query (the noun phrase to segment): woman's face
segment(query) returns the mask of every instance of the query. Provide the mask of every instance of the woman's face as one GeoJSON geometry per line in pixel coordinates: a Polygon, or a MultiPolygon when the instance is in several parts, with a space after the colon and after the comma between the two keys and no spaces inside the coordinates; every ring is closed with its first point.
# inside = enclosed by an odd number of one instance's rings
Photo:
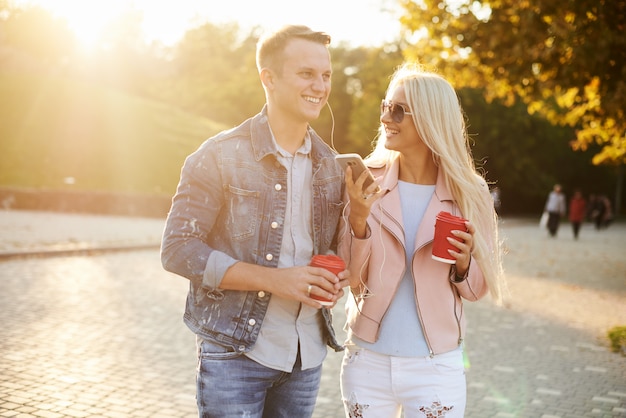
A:
{"type": "MultiPolygon", "coordinates": [[[[406,113],[400,122],[395,121],[391,114],[391,109],[388,107],[381,112],[380,120],[384,127],[385,133],[385,148],[405,154],[410,154],[424,149],[424,145],[416,129],[412,115],[406,113]]],[[[392,104],[397,104],[402,105],[407,112],[411,112],[407,103],[403,86],[398,86],[388,101],[392,104]]],[[[411,111],[415,112],[416,108],[411,111]]]]}

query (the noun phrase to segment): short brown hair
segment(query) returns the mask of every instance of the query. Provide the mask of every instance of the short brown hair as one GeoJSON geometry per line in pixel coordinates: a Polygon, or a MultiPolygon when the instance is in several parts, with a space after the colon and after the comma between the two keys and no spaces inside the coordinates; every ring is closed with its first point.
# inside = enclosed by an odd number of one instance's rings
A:
{"type": "Polygon", "coordinates": [[[275,31],[262,36],[257,43],[256,59],[257,67],[259,72],[264,68],[271,68],[278,71],[277,63],[281,58],[282,53],[290,40],[297,38],[312,41],[327,46],[330,44],[331,38],[327,33],[314,31],[308,27],[303,25],[287,25],[275,31]]]}

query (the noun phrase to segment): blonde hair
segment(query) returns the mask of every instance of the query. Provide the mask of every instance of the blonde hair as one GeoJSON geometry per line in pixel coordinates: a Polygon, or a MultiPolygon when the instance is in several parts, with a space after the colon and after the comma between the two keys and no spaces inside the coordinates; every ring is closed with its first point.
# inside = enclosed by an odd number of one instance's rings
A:
{"type": "MultiPolygon", "coordinates": [[[[488,188],[486,181],[477,171],[472,156],[465,124],[464,114],[455,91],[451,84],[436,73],[425,71],[419,64],[405,63],[395,70],[387,90],[386,96],[389,100],[396,89],[402,86],[417,131],[424,144],[430,149],[435,163],[463,216],[476,225],[476,230],[472,255],[484,274],[491,294],[496,303],[501,303],[504,293],[504,276],[502,267],[501,244],[499,240],[498,221],[491,199],[484,198],[488,188]]],[[[381,123],[373,152],[367,158],[368,162],[378,165],[385,164],[388,168],[399,155],[398,151],[386,149],[384,127],[381,123]]]]}

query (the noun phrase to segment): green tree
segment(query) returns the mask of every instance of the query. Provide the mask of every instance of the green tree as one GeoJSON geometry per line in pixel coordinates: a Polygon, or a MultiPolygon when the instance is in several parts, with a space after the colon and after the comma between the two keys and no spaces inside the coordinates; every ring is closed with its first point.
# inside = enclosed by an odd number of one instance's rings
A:
{"type": "Polygon", "coordinates": [[[568,147],[573,134],[572,128],[552,124],[540,115],[528,115],[525,104],[519,101],[510,106],[506,106],[499,101],[486,102],[481,89],[464,88],[458,91],[460,100],[467,117],[468,132],[471,140],[472,150],[478,169],[482,171],[491,186],[497,186],[501,189],[502,203],[501,212],[508,214],[541,213],[548,192],[556,182],[563,185],[565,193],[569,196],[574,189],[579,188],[586,194],[593,193],[609,194],[614,186],[611,174],[612,166],[592,166],[589,160],[598,147],[584,152],[572,152],[568,147]]]}
{"type": "Polygon", "coordinates": [[[393,71],[402,61],[402,54],[397,45],[390,44],[382,47],[370,48],[359,48],[354,51],[353,55],[359,54],[359,60],[345,69],[351,73],[351,80],[348,86],[353,104],[353,108],[350,116],[349,133],[351,144],[350,152],[356,152],[364,156],[370,153],[380,125],[380,103],[384,96],[393,71]]]}
{"type": "Polygon", "coordinates": [[[258,36],[253,31],[243,37],[237,24],[216,25],[207,23],[187,32],[181,42],[176,46],[171,63],[171,73],[164,85],[160,98],[172,102],[189,111],[230,125],[236,124],[258,112],[264,102],[264,94],[255,65],[255,47],[258,36]]]}
{"type": "Polygon", "coordinates": [[[4,46],[21,52],[25,58],[27,56],[39,61],[38,64],[47,65],[50,70],[55,70],[62,61],[73,53],[75,45],[75,37],[64,20],[56,18],[43,8],[34,6],[23,9],[13,8],[6,2],[0,2],[0,46],[4,46]]]}
{"type": "Polygon", "coordinates": [[[401,55],[399,51],[394,54],[384,52],[383,48],[349,48],[344,45],[331,47],[333,68],[332,91],[329,102],[333,109],[334,125],[330,123],[324,111],[319,120],[312,124],[323,137],[331,139],[337,151],[342,153],[355,152],[363,156],[369,154],[379,123],[378,115],[380,101],[384,94],[388,78],[393,71],[393,67],[401,62],[401,55]],[[334,132],[328,131],[327,126],[334,126],[334,132]]]}
{"type": "Polygon", "coordinates": [[[548,2],[540,0],[451,1],[439,0],[425,0],[418,2],[402,0],[406,13],[402,20],[411,35],[419,38],[412,52],[413,56],[424,51],[425,45],[430,51],[430,63],[464,76],[455,78],[455,82],[474,87],[484,87],[488,98],[501,97],[512,103],[517,95],[527,103],[530,113],[539,112],[551,121],[577,128],[576,139],[571,143],[574,149],[586,150],[594,142],[603,146],[593,160],[594,164],[626,162],[626,119],[624,114],[626,102],[626,2],[611,0],[572,0],[564,2],[548,2]]]}

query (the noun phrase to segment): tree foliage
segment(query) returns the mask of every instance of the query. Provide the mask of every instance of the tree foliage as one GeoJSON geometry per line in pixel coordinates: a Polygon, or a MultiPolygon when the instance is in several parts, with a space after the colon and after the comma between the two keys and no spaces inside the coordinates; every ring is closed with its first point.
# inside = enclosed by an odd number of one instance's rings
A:
{"type": "Polygon", "coordinates": [[[2,44],[8,45],[34,57],[42,63],[48,65],[56,65],[61,58],[71,53],[75,46],[75,38],[65,21],[51,16],[49,12],[42,8],[34,6],[26,9],[10,9],[7,2],[0,2],[0,20],[2,24],[0,28],[0,40],[2,44]]]}
{"type": "Polygon", "coordinates": [[[462,106],[466,114],[473,155],[478,167],[492,187],[498,186],[501,192],[503,213],[540,213],[548,193],[554,184],[559,183],[563,185],[565,193],[569,195],[576,187],[586,193],[600,193],[609,194],[614,184],[606,180],[613,178],[612,172],[614,168],[607,166],[592,166],[589,161],[594,152],[598,150],[598,146],[584,152],[573,152],[568,148],[574,129],[567,127],[555,126],[540,115],[528,115],[525,105],[519,101],[508,107],[497,101],[487,103],[480,89],[463,88],[458,91],[462,106]]]}
{"type": "Polygon", "coordinates": [[[570,144],[574,150],[585,150],[597,143],[602,147],[592,160],[596,164],[622,164],[626,162],[626,119],[624,114],[626,105],[626,2],[613,0],[573,0],[558,2],[539,0],[495,0],[489,1],[453,0],[401,0],[405,12],[402,21],[407,30],[407,39],[415,39],[414,45],[407,48],[407,56],[415,58],[426,57],[426,63],[438,67],[452,76],[458,86],[484,87],[487,99],[502,98],[509,104],[514,104],[516,96],[524,99],[531,114],[537,112],[554,122],[576,128],[575,140],[570,144]]]}
{"type": "MultiPolygon", "coordinates": [[[[440,9],[437,4],[406,2],[411,12],[403,19],[408,32],[399,35],[398,41],[379,47],[350,47],[332,42],[330,50],[333,64],[332,91],[329,101],[332,112],[323,110],[319,119],[311,123],[317,132],[340,152],[356,152],[364,156],[370,153],[379,125],[379,107],[393,70],[405,59],[422,61],[427,66],[442,72],[456,87],[467,115],[474,153],[489,180],[497,184],[502,192],[504,210],[509,213],[538,212],[542,207],[546,192],[558,180],[567,191],[579,186],[587,193],[608,193],[614,186],[614,178],[605,170],[613,167],[590,167],[591,155],[602,150],[594,141],[586,151],[575,153],[569,149],[569,142],[575,135],[573,127],[553,125],[538,113],[529,117],[526,105],[518,100],[521,90],[515,90],[508,68],[517,64],[491,68],[478,59],[479,47],[472,49],[465,44],[468,36],[476,36],[471,42],[477,44],[490,36],[472,34],[467,28],[480,29],[487,20],[483,18],[476,27],[471,26],[481,14],[480,3],[472,3],[471,12],[462,9],[440,9]],[[416,19],[418,13],[428,24],[416,19]],[[500,105],[503,100],[511,107],[500,105]]],[[[63,22],[39,9],[12,9],[5,0],[0,0],[0,112],[23,119],[25,115],[2,87],[2,81],[16,97],[23,97],[25,86],[10,81],[27,71],[32,80],[38,80],[37,71],[43,75],[37,85],[47,86],[70,79],[90,92],[93,85],[116,96],[121,93],[148,103],[155,102],[232,127],[258,112],[265,101],[255,64],[255,47],[258,36],[258,28],[245,33],[234,23],[218,25],[207,23],[189,30],[183,40],[171,47],[142,43],[138,33],[141,18],[137,14],[123,17],[106,35],[106,39],[87,55],[77,47],[78,42],[63,22]]],[[[129,128],[128,112],[115,112],[102,118],[119,122],[118,130],[91,130],[117,136],[129,128]]],[[[54,130],[54,112],[38,116],[36,107],[26,111],[28,117],[48,120],[47,128],[54,130]]],[[[560,117],[555,93],[542,103],[560,117]]],[[[91,129],[95,125],[78,111],[75,120],[91,129]]],[[[67,107],[68,97],[59,94],[57,108],[67,107]]],[[[539,101],[532,91],[526,93],[527,104],[539,101]]],[[[186,126],[182,125],[168,132],[184,135],[186,126]]],[[[506,54],[521,53],[512,41],[506,54]]],[[[0,141],[22,132],[6,132],[0,141]]],[[[601,93],[604,79],[599,77],[597,89],[601,93]]],[[[163,122],[160,117],[153,121],[156,128],[163,122]]],[[[116,143],[117,138],[99,139],[116,143]]],[[[206,136],[214,131],[207,128],[206,136]]],[[[604,135],[608,130],[597,130],[604,135]]]]}
{"type": "Polygon", "coordinates": [[[362,48],[354,52],[358,55],[346,69],[352,74],[350,82],[346,85],[347,93],[352,97],[353,107],[350,119],[349,132],[348,136],[352,141],[349,145],[348,150],[359,153],[364,156],[369,154],[372,150],[373,142],[376,137],[380,123],[380,102],[384,98],[390,78],[394,70],[402,61],[402,54],[400,49],[391,45],[379,48],[362,48]]]}
{"type": "Polygon", "coordinates": [[[188,31],[173,52],[172,60],[166,64],[171,68],[163,83],[164,89],[159,92],[158,88],[153,91],[161,100],[173,103],[188,111],[213,119],[222,121],[228,125],[238,124],[245,118],[257,112],[264,102],[264,96],[258,76],[255,63],[255,54],[256,36],[254,31],[242,37],[240,29],[236,24],[216,25],[207,23],[188,31]]]}

